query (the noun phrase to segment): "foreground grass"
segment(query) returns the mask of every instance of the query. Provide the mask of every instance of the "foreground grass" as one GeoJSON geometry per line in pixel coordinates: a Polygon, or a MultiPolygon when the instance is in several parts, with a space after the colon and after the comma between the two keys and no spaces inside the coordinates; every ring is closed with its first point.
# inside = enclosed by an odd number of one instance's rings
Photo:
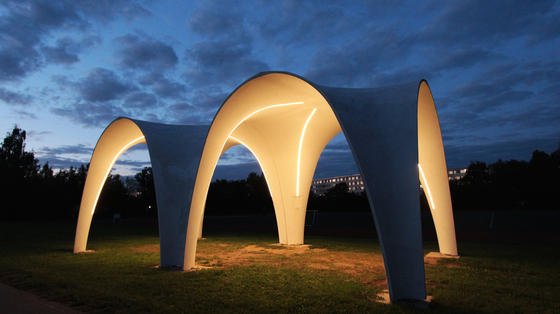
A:
{"type": "MultiPolygon", "coordinates": [[[[306,238],[311,248],[287,248],[270,245],[277,240],[270,237],[209,236],[207,240],[198,242],[197,262],[208,269],[192,272],[165,271],[154,268],[159,262],[157,234],[153,228],[123,225],[98,224],[93,228],[89,247],[97,251],[93,254],[73,255],[71,251],[73,238],[72,224],[48,223],[0,223],[0,281],[88,312],[343,312],[401,312],[411,310],[405,307],[385,305],[374,302],[377,292],[386,287],[382,260],[375,240],[349,239],[306,238]]],[[[431,312],[560,312],[560,253],[555,245],[474,244],[462,243],[460,260],[426,261],[427,292],[435,298],[431,312]]],[[[433,244],[427,244],[427,251],[435,249],[433,244]]]]}

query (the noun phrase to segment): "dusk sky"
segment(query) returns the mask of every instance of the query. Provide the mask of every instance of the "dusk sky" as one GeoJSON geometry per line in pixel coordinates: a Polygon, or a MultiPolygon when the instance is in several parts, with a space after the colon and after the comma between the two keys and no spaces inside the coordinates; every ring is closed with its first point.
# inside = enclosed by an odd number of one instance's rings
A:
{"type": "MultiPolygon", "coordinates": [[[[275,70],[293,72],[321,85],[347,87],[372,87],[428,79],[438,109],[449,168],[465,167],[473,160],[492,162],[498,159],[529,159],[533,150],[554,151],[560,143],[560,1],[323,1],[129,1],[107,0],[85,1],[45,1],[1,0],[0,5],[0,131],[3,136],[16,125],[28,131],[27,149],[34,151],[40,162],[59,168],[88,162],[95,143],[109,122],[120,116],[174,124],[208,124],[227,95],[246,79],[260,72],[275,70]]],[[[327,147],[320,160],[316,177],[356,173],[356,169],[344,137],[339,135],[327,147]]],[[[241,178],[259,167],[248,151],[242,148],[233,148],[222,157],[216,177],[241,178]]],[[[129,176],[150,163],[145,146],[126,153],[119,160],[115,171],[129,176]]]]}

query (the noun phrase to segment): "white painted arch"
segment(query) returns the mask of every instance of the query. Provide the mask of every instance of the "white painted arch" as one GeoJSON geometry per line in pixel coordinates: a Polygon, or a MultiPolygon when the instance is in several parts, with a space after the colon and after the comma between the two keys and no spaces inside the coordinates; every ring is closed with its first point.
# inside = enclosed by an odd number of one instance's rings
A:
{"type": "Polygon", "coordinates": [[[274,204],[280,244],[302,244],[304,240],[304,221],[309,189],[318,159],[326,144],[340,131],[344,132],[364,181],[384,257],[391,300],[425,298],[425,286],[418,192],[419,179],[426,192],[436,229],[441,254],[457,255],[453,217],[442,140],[434,102],[426,82],[371,89],[345,89],[318,86],[290,73],[273,72],[259,74],[242,84],[228,97],[214,118],[211,126],[169,126],[122,118],[115,120],[104,132],[94,150],[81,204],[74,252],[84,251],[95,205],[105,179],[118,155],[136,143],[146,141],[152,162],[158,202],[162,266],[181,266],[184,270],[194,267],[197,240],[201,232],[205,201],[212,176],[221,154],[234,145],[242,144],[253,153],[263,170],[274,204]]]}

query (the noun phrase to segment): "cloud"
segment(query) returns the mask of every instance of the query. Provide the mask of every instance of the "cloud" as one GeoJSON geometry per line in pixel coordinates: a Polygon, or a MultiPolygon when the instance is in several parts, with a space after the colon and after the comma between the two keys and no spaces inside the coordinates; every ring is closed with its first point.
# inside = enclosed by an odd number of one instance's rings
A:
{"type": "Polygon", "coordinates": [[[36,156],[39,160],[43,164],[48,162],[51,167],[59,169],[71,167],[70,166],[76,167],[88,163],[94,148],[79,144],[77,145],[66,145],[55,147],[50,147],[44,146],[39,148],[35,153],[36,156]]]}
{"type": "Polygon", "coordinates": [[[150,167],[151,165],[152,164],[148,161],[130,160],[124,160],[118,159],[115,163],[117,167],[120,166],[126,166],[131,170],[135,172],[139,172],[141,170],[145,167],[150,167]]]}
{"type": "Polygon", "coordinates": [[[388,75],[400,69],[410,53],[411,44],[408,37],[395,30],[388,30],[372,27],[363,33],[369,34],[365,38],[357,37],[333,49],[318,50],[311,61],[311,66],[305,76],[321,84],[349,87],[363,87],[370,86],[374,76],[388,75]]]}
{"type": "Polygon", "coordinates": [[[63,31],[75,30],[82,33],[90,27],[92,21],[99,20],[107,21],[116,17],[129,17],[144,16],[149,13],[142,5],[136,2],[105,0],[92,2],[64,0],[58,1],[33,1],[7,0],[0,3],[0,81],[10,81],[19,80],[42,67],[48,62],[61,63],[66,64],[76,62],[78,57],[77,50],[70,49],[64,39],[53,48],[45,43],[56,31],[65,30],[63,31]]]}
{"type": "Polygon", "coordinates": [[[188,102],[182,101],[178,101],[170,104],[165,107],[165,119],[166,123],[178,124],[197,125],[209,125],[212,119],[215,114],[215,110],[206,108],[202,106],[196,106],[188,102]]]}
{"type": "Polygon", "coordinates": [[[245,79],[255,74],[269,69],[267,64],[252,56],[251,45],[246,41],[235,39],[225,39],[221,40],[214,40],[195,43],[186,53],[187,59],[191,65],[186,72],[185,75],[189,85],[196,86],[226,84],[230,86],[235,84],[239,84],[245,79]]]}
{"type": "Polygon", "coordinates": [[[67,101],[64,105],[51,108],[51,112],[70,119],[86,126],[105,126],[117,117],[126,116],[158,122],[162,122],[166,114],[163,109],[168,106],[150,91],[142,88],[125,79],[113,71],[103,68],[95,68],[84,77],[76,81],[72,81],[65,77],[55,77],[56,81],[64,87],[71,86],[76,92],[76,96],[67,101]]]}
{"type": "Polygon", "coordinates": [[[151,88],[154,93],[159,97],[170,99],[182,98],[185,94],[187,90],[186,86],[183,84],[173,80],[166,77],[160,72],[153,72],[140,78],[139,82],[144,85],[151,88]]]}
{"type": "Polygon", "coordinates": [[[241,13],[235,6],[227,10],[222,10],[228,3],[218,2],[206,2],[193,12],[188,25],[191,30],[205,39],[192,44],[186,51],[187,70],[185,76],[188,85],[196,87],[223,86],[231,88],[240,83],[245,79],[255,74],[269,69],[268,65],[257,57],[254,51],[253,39],[241,13]]]}
{"type": "Polygon", "coordinates": [[[502,41],[521,37],[534,36],[541,37],[543,32],[550,33],[548,28],[558,24],[552,23],[543,28],[543,22],[555,17],[548,12],[554,12],[555,1],[533,1],[529,2],[512,0],[499,2],[478,0],[465,2],[449,2],[446,10],[427,27],[423,30],[421,39],[444,45],[485,44],[496,44],[502,41]],[[540,29],[540,34],[534,30],[540,29]]]}
{"type": "Polygon", "coordinates": [[[0,101],[3,101],[5,104],[10,105],[24,105],[28,104],[32,101],[33,97],[29,95],[11,91],[7,89],[0,87],[0,101]]]}
{"type": "Polygon", "coordinates": [[[28,138],[32,138],[35,140],[41,140],[41,141],[47,136],[52,134],[52,131],[48,131],[48,130],[41,131],[29,130],[27,133],[28,138]]]}
{"type": "Polygon", "coordinates": [[[38,118],[36,114],[35,113],[23,110],[15,110],[14,113],[19,117],[25,119],[36,119],[38,118]]]}
{"type": "MultiPolygon", "coordinates": [[[[251,29],[257,32],[259,38],[275,49],[280,49],[284,53],[292,54],[294,49],[306,49],[310,43],[329,49],[332,43],[338,41],[342,36],[346,39],[356,31],[368,27],[371,19],[379,18],[378,8],[372,10],[368,6],[378,2],[348,2],[344,3],[338,2],[310,1],[283,1],[274,3],[264,2],[259,3],[260,7],[254,8],[261,13],[253,16],[254,20],[249,20],[248,24],[252,25],[251,29]]],[[[388,6],[384,5],[382,9],[388,12],[388,6]]],[[[392,8],[398,8],[397,4],[392,8]]]]}
{"type": "Polygon", "coordinates": [[[127,107],[131,107],[137,109],[143,109],[152,108],[157,106],[158,102],[157,98],[153,94],[144,92],[135,92],[130,94],[124,99],[124,103],[127,107]]]}
{"type": "Polygon", "coordinates": [[[348,175],[358,173],[358,169],[348,143],[343,134],[339,134],[326,146],[319,159],[314,177],[317,178],[322,178],[340,175],[348,175]]]}
{"type": "MultiPolygon", "coordinates": [[[[75,145],[65,145],[53,147],[42,146],[35,153],[36,156],[42,164],[48,162],[50,166],[56,169],[62,169],[71,167],[78,167],[83,164],[88,164],[93,153],[93,147],[81,144],[75,145]]],[[[120,157],[116,162],[113,168],[116,168],[118,173],[129,175],[132,175],[139,171],[146,166],[150,166],[150,161],[126,159],[126,155],[124,157],[120,157]]],[[[146,145],[136,145],[129,149],[127,153],[146,149],[146,145]]]]}
{"type": "Polygon", "coordinates": [[[558,61],[536,60],[522,63],[514,62],[501,62],[478,71],[477,75],[449,89],[439,102],[445,106],[440,111],[440,119],[444,133],[446,137],[462,134],[467,138],[473,135],[484,134],[488,137],[495,137],[494,141],[504,140],[508,133],[513,134],[521,133],[534,134],[536,138],[546,129],[550,131],[557,130],[554,126],[556,122],[560,120],[560,113],[557,109],[559,100],[558,93],[554,91],[553,82],[560,80],[560,73],[558,61]]]}
{"type": "Polygon", "coordinates": [[[496,60],[500,58],[498,54],[487,49],[482,48],[462,47],[452,51],[448,54],[441,57],[439,55],[433,63],[431,70],[439,72],[451,69],[462,69],[471,67],[481,63],[496,60]]]}
{"type": "Polygon", "coordinates": [[[237,145],[232,147],[222,154],[218,163],[220,165],[234,165],[250,163],[256,162],[256,160],[250,151],[241,145],[237,145]]]}
{"type": "Polygon", "coordinates": [[[67,0],[74,4],[76,9],[82,16],[91,17],[104,23],[108,22],[114,19],[121,18],[128,20],[132,20],[150,16],[153,14],[146,7],[144,3],[147,1],[137,0],[107,0],[85,1],[81,1],[77,2],[72,0],[67,0]]]}
{"type": "Polygon", "coordinates": [[[218,109],[225,100],[231,90],[223,89],[219,87],[209,87],[211,88],[198,89],[192,92],[189,96],[189,100],[185,101],[176,101],[172,102],[165,108],[167,120],[174,123],[193,124],[199,124],[208,125],[210,124],[218,109]]]}
{"type": "Polygon", "coordinates": [[[85,164],[88,162],[81,159],[71,158],[67,157],[45,156],[37,156],[38,159],[40,164],[44,164],[48,163],[52,168],[57,169],[66,169],[70,167],[72,167],[76,168],[83,164],[85,164]]]}
{"type": "Polygon", "coordinates": [[[243,24],[243,20],[237,7],[238,6],[231,6],[229,2],[225,1],[206,1],[194,11],[187,22],[188,27],[194,32],[206,36],[222,36],[226,37],[233,33],[234,34],[244,32],[242,24],[243,24]]]}
{"type": "Polygon", "coordinates": [[[134,90],[134,87],[110,70],[102,68],[94,68],[88,75],[88,76],[80,80],[77,84],[78,90],[82,99],[89,102],[102,102],[116,99],[133,90],[134,90]]]}
{"type": "Polygon", "coordinates": [[[41,50],[45,58],[48,63],[63,64],[71,64],[75,63],[79,61],[79,55],[83,50],[94,47],[96,45],[101,41],[99,37],[95,36],[90,36],[80,40],[75,40],[71,38],[67,37],[62,38],[58,39],[54,46],[43,46],[41,50]]]}
{"type": "MultiPolygon", "coordinates": [[[[327,39],[321,43],[321,48],[312,52],[306,76],[321,84],[353,87],[358,86],[364,87],[413,79],[463,76],[467,78],[481,69],[503,61],[524,64],[535,58],[542,49],[534,45],[546,43],[534,41],[544,30],[560,24],[560,8],[554,1],[528,2],[517,1],[501,2],[469,1],[471,2],[452,2],[434,5],[407,5],[397,10],[398,4],[376,8],[382,12],[399,10],[398,14],[372,18],[372,16],[355,16],[351,20],[362,25],[351,30],[341,26],[342,33],[333,31],[326,25],[324,33],[337,34],[336,39],[327,39]],[[512,55],[525,55],[524,51],[535,52],[524,60],[512,60],[512,55]],[[409,10],[414,12],[407,23],[403,23],[410,16],[409,10]]],[[[299,18],[296,13],[295,18],[289,18],[285,23],[302,23],[294,20],[299,18]]],[[[547,37],[548,40],[558,40],[557,31],[555,36],[547,37]]],[[[298,47],[306,52],[306,46],[298,47]]],[[[305,42],[295,41],[301,45],[305,42]]],[[[269,24],[276,24],[273,20],[269,24]]]]}
{"type": "Polygon", "coordinates": [[[74,121],[86,126],[106,126],[111,121],[120,116],[127,116],[127,112],[123,108],[116,104],[111,102],[83,102],[79,101],[63,107],[56,107],[51,109],[52,112],[57,115],[69,118],[74,121]]]}
{"type": "Polygon", "coordinates": [[[115,40],[120,46],[117,54],[123,67],[132,69],[155,70],[163,70],[172,68],[177,64],[178,59],[173,48],[164,42],[152,39],[145,36],[141,38],[137,35],[129,34],[118,38],[115,40]]]}
{"type": "Polygon", "coordinates": [[[359,172],[355,162],[351,153],[349,152],[344,153],[340,152],[342,153],[324,154],[322,155],[317,166],[314,178],[322,178],[335,176],[340,175],[347,175],[354,174],[359,172]]]}
{"type": "Polygon", "coordinates": [[[37,153],[43,156],[52,156],[68,154],[77,155],[83,154],[84,155],[91,155],[93,151],[93,148],[82,144],[78,144],[76,145],[66,145],[54,147],[50,147],[46,146],[40,148],[37,153]]]}
{"type": "Polygon", "coordinates": [[[76,27],[83,24],[83,21],[69,5],[63,2],[34,1],[32,2],[8,1],[3,3],[4,13],[0,18],[0,81],[13,80],[20,79],[41,66],[43,62],[40,54],[37,48],[42,41],[42,37],[48,34],[53,30],[62,27],[76,27]]]}

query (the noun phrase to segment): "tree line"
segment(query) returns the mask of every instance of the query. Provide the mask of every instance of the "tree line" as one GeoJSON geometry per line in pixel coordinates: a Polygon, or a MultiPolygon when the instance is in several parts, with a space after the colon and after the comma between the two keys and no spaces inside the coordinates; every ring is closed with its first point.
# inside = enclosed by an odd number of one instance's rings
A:
{"type": "MultiPolygon", "coordinates": [[[[88,169],[87,165],[54,171],[48,163],[40,165],[33,152],[25,151],[26,132],[16,126],[4,139],[0,148],[0,219],[76,219],[88,169]]],[[[470,164],[466,174],[462,179],[450,181],[450,187],[454,208],[464,210],[483,210],[518,209],[523,210],[560,209],[560,148],[550,154],[536,150],[529,161],[500,161],[490,164],[475,162],[470,164]]],[[[110,174],[103,188],[96,210],[96,216],[111,217],[117,213],[124,217],[144,216],[156,219],[157,206],[151,167],[146,167],[132,177],[124,178],[117,174],[110,174]]],[[[245,180],[217,180],[211,183],[206,204],[206,215],[273,214],[273,205],[264,176],[251,172],[245,180]]],[[[339,183],[322,195],[316,195],[311,190],[307,210],[332,211],[368,211],[369,207],[366,193],[352,194],[345,183],[339,183]]],[[[421,193],[421,207],[427,209],[426,197],[421,193]]]]}
{"type": "Polygon", "coordinates": [[[451,181],[450,187],[454,208],[472,210],[504,210],[508,209],[521,210],[560,210],[560,148],[549,154],[538,150],[534,151],[530,160],[526,161],[511,160],[507,161],[499,160],[495,163],[487,164],[483,162],[474,162],[469,165],[466,175],[461,180],[451,181]]]}

